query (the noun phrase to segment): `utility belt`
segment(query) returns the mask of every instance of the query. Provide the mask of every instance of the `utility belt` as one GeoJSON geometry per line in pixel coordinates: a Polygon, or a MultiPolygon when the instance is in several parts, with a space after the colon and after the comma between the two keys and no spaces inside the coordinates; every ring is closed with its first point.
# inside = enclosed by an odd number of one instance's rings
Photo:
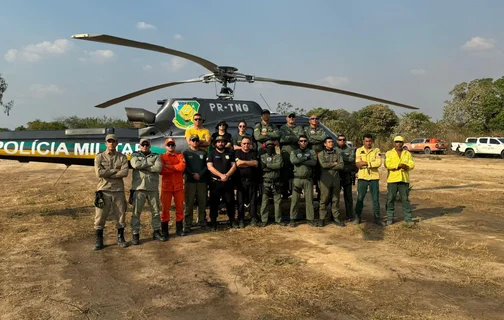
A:
{"type": "Polygon", "coordinates": [[[313,173],[312,175],[304,177],[298,177],[294,176],[294,179],[301,179],[308,180],[312,181],[313,179],[313,173]]]}
{"type": "Polygon", "coordinates": [[[280,183],[280,179],[276,180],[267,179],[263,179],[263,182],[266,183],[274,184],[278,184],[280,183]]]}
{"type": "Polygon", "coordinates": [[[215,182],[226,183],[231,182],[231,178],[227,178],[229,179],[227,181],[223,181],[220,179],[212,176],[212,178],[211,176],[212,182],[217,183],[215,182]]]}

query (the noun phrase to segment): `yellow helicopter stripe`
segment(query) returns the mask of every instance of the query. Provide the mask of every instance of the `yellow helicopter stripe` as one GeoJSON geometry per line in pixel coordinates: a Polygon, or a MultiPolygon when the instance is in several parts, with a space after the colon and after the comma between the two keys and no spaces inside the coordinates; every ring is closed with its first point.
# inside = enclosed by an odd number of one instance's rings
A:
{"type": "MultiPolygon", "coordinates": [[[[97,154],[83,155],[78,155],[68,154],[70,155],[63,154],[53,155],[49,154],[31,153],[30,154],[22,153],[18,151],[14,153],[14,150],[8,150],[11,152],[7,152],[4,150],[0,149],[0,155],[10,156],[15,157],[13,156],[30,157],[41,157],[58,158],[62,158],[83,159],[94,159],[96,155],[97,154]]],[[[127,154],[126,156],[129,161],[131,156],[131,155],[127,154]]]]}

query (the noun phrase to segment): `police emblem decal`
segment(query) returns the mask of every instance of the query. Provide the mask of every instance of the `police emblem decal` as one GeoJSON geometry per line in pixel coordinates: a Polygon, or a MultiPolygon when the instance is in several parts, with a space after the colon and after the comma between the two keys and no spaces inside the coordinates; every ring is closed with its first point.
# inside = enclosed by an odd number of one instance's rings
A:
{"type": "Polygon", "coordinates": [[[173,102],[172,106],[174,110],[175,117],[172,121],[177,128],[183,129],[187,129],[193,126],[193,117],[198,111],[200,106],[199,102],[193,100],[189,101],[177,101],[179,100],[173,102]]]}
{"type": "Polygon", "coordinates": [[[300,158],[303,156],[300,152],[298,155],[297,153],[297,157],[300,158]]]}
{"type": "Polygon", "coordinates": [[[272,159],[271,157],[267,157],[267,161],[269,162],[273,160],[272,159]]]}

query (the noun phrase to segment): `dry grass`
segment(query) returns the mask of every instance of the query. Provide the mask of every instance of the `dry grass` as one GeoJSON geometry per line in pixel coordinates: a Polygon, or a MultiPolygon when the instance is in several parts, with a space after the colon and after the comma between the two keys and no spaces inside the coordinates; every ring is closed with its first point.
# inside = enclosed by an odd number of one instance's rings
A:
{"type": "MultiPolygon", "coordinates": [[[[221,318],[258,319],[501,319],[504,294],[504,253],[502,232],[504,221],[501,208],[504,197],[503,175],[504,161],[496,159],[469,159],[440,155],[441,161],[433,161],[427,156],[415,156],[418,165],[412,175],[411,200],[418,225],[407,229],[401,222],[383,229],[368,223],[340,228],[333,226],[315,229],[302,225],[295,229],[274,226],[212,233],[198,232],[185,238],[175,238],[164,244],[145,241],[143,246],[121,250],[112,245],[99,253],[90,251],[93,241],[93,192],[96,180],[89,168],[70,167],[57,184],[53,185],[65,166],[42,164],[21,165],[1,160],[0,194],[4,204],[0,210],[2,240],[0,244],[0,308],[4,319],[90,318],[118,318],[135,319],[162,318],[168,314],[175,319],[221,318]]],[[[145,211],[142,221],[142,238],[150,236],[150,214],[145,211]]],[[[106,243],[115,243],[115,231],[110,226],[106,230],[106,243]]],[[[371,220],[370,203],[366,202],[364,220],[371,220]]],[[[382,205],[387,184],[381,182],[382,205]]],[[[402,219],[400,202],[396,206],[398,219],[402,219]]]]}

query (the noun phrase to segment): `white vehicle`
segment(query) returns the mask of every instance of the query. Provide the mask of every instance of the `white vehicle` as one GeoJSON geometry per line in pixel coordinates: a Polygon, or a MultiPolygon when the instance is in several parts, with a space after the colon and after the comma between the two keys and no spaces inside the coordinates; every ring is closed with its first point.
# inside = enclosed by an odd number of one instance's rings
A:
{"type": "Polygon", "coordinates": [[[471,137],[467,138],[465,143],[452,143],[452,150],[457,152],[458,154],[462,154],[469,158],[473,158],[479,155],[500,155],[504,160],[504,137],[471,137]]]}

